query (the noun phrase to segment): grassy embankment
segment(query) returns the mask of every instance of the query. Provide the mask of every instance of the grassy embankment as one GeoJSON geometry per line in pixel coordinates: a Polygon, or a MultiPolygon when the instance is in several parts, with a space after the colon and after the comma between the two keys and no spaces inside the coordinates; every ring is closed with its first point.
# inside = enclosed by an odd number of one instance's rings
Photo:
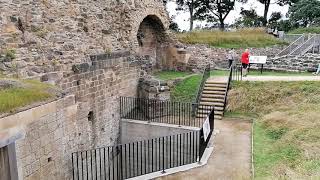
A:
{"type": "Polygon", "coordinates": [[[320,177],[320,104],[320,82],[241,82],[235,84],[231,91],[228,108],[232,112],[225,115],[246,118],[254,119],[254,156],[255,178],[258,179],[307,179],[314,178],[316,179],[320,177]]]}
{"type": "MultiPolygon", "coordinates": [[[[51,91],[53,88],[53,86],[33,80],[23,80],[11,79],[13,80],[10,80],[15,82],[15,84],[19,84],[18,86],[6,87],[2,87],[2,89],[0,85],[0,114],[2,113],[6,113],[13,112],[19,108],[22,107],[29,105],[33,103],[44,101],[50,98],[52,98],[56,95],[51,91]]],[[[0,81],[5,81],[4,79],[0,79],[0,81]]]]}
{"type": "MultiPolygon", "coordinates": [[[[193,101],[197,93],[198,87],[200,83],[202,75],[198,74],[191,74],[187,72],[169,71],[160,71],[156,73],[155,72],[154,76],[162,80],[172,80],[178,78],[189,76],[190,76],[179,83],[175,86],[173,90],[171,90],[171,99],[175,101],[182,101],[189,102],[193,101]]],[[[303,72],[304,73],[294,72],[282,72],[268,71],[264,71],[263,74],[260,74],[260,71],[259,71],[254,70],[250,71],[249,75],[256,76],[305,76],[312,75],[311,73],[303,72]]],[[[227,76],[229,75],[229,71],[223,70],[212,70],[210,76],[227,76]]]]}
{"type": "Polygon", "coordinates": [[[232,32],[212,31],[196,31],[185,33],[178,33],[177,36],[180,41],[184,43],[191,44],[206,44],[214,47],[229,48],[238,48],[261,47],[265,47],[275,45],[284,45],[288,43],[279,40],[268,34],[262,29],[256,29],[243,29],[236,31],[232,32]]]}
{"type": "Polygon", "coordinates": [[[289,31],[288,34],[300,34],[307,33],[320,34],[320,27],[310,27],[306,28],[299,28],[289,31]]]}

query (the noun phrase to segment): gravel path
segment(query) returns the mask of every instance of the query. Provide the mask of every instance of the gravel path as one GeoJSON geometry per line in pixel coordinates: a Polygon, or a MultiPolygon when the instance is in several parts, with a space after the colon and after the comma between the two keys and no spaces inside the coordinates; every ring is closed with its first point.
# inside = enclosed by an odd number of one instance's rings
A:
{"type": "Polygon", "coordinates": [[[248,121],[228,120],[220,120],[216,121],[216,127],[220,132],[213,141],[214,149],[208,161],[208,163],[200,168],[193,169],[185,172],[178,173],[171,175],[159,178],[161,180],[211,180],[213,179],[218,180],[241,179],[251,179],[251,125],[248,121]]]}

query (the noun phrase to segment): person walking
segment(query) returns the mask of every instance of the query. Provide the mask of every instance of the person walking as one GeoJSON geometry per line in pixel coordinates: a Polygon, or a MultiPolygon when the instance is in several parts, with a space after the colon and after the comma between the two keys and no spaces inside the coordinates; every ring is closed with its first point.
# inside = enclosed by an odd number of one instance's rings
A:
{"type": "Polygon", "coordinates": [[[249,55],[250,57],[249,51],[247,48],[242,54],[241,58],[242,68],[242,73],[243,77],[246,77],[247,76],[249,61],[249,55]]]}
{"type": "Polygon", "coordinates": [[[313,73],[313,75],[319,75],[320,71],[320,64],[319,64],[317,69],[316,72],[313,73]]]}
{"type": "Polygon", "coordinates": [[[228,61],[228,67],[229,69],[232,65],[235,58],[235,52],[233,48],[232,49],[228,51],[226,57],[228,61]]]}

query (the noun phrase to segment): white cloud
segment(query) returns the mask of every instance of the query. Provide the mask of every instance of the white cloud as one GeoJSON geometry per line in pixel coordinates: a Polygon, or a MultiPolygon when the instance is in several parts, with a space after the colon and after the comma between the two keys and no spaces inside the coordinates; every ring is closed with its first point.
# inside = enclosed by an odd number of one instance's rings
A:
{"type": "MultiPolygon", "coordinates": [[[[235,9],[232,11],[230,13],[226,19],[225,21],[228,25],[234,22],[236,18],[238,18],[242,6],[244,9],[248,9],[252,8],[256,10],[258,15],[262,16],[264,11],[264,5],[260,3],[256,0],[248,0],[247,4],[243,4],[238,2],[235,3],[235,9]]],[[[190,17],[188,12],[176,11],[176,3],[171,1],[167,3],[167,9],[168,11],[170,16],[174,15],[175,17],[174,21],[178,23],[180,29],[184,30],[188,30],[189,28],[189,17],[190,17]]],[[[283,17],[285,16],[288,10],[288,6],[280,6],[273,2],[272,1],[269,8],[268,17],[270,16],[272,12],[280,11],[282,13],[283,17]]],[[[194,27],[199,24],[203,24],[205,23],[198,22],[194,22],[194,27]]]]}

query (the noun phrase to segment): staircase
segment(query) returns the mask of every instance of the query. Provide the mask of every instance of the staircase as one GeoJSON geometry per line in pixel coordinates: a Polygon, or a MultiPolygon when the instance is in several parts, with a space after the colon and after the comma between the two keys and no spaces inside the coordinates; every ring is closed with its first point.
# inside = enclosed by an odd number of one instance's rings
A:
{"type": "Polygon", "coordinates": [[[279,53],[278,52],[277,56],[282,56],[289,55],[291,53],[297,48],[303,44],[308,40],[308,36],[302,35],[298,38],[288,46],[279,53]]]}
{"type": "Polygon", "coordinates": [[[209,105],[214,107],[214,118],[217,119],[222,119],[224,113],[224,109],[225,97],[227,89],[227,82],[225,81],[217,81],[208,79],[205,83],[202,93],[201,92],[200,104],[198,108],[197,117],[206,117],[208,114],[207,110],[204,109],[209,105]]]}
{"type": "Polygon", "coordinates": [[[291,52],[290,55],[301,55],[306,53],[312,49],[314,47],[320,46],[319,45],[319,37],[318,35],[314,35],[312,36],[305,42],[291,52]]]}

